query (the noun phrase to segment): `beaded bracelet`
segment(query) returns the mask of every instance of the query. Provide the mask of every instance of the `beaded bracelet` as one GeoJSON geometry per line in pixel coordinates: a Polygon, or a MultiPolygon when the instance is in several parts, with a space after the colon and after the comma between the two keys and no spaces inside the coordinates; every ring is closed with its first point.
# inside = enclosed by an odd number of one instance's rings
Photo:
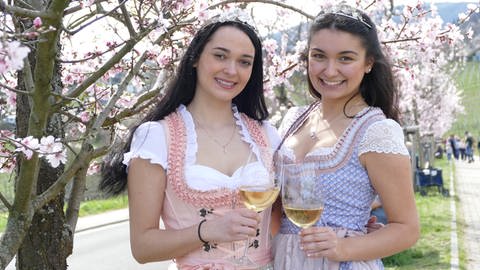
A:
{"type": "Polygon", "coordinates": [[[204,219],[199,223],[197,232],[199,240],[203,243],[203,250],[207,252],[211,250],[209,249],[216,248],[217,244],[215,242],[212,246],[209,242],[204,240],[201,236],[201,227],[203,223],[207,221],[208,220],[204,219]]]}

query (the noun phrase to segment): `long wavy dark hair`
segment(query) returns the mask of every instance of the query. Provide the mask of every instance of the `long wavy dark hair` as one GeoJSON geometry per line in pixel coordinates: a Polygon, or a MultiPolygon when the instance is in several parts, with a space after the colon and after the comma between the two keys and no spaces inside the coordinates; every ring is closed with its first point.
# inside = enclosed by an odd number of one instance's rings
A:
{"type": "Polygon", "coordinates": [[[122,164],[123,158],[123,154],[129,151],[133,135],[138,126],[143,123],[149,121],[158,121],[173,112],[182,104],[186,106],[192,101],[195,94],[197,82],[197,72],[194,66],[203,51],[205,46],[212,36],[220,27],[229,26],[237,28],[246,34],[252,42],[255,49],[254,61],[250,78],[242,92],[232,99],[232,103],[236,105],[238,111],[244,113],[251,118],[260,121],[267,119],[269,114],[267,108],[264,97],[263,86],[263,69],[262,46],[261,41],[253,27],[246,23],[235,20],[212,22],[202,27],[194,37],[187,49],[177,69],[176,74],[166,91],[165,95],[141,121],[139,124],[131,129],[128,139],[123,146],[118,147],[109,153],[103,163],[101,172],[102,178],[99,186],[101,190],[109,194],[116,195],[121,193],[126,189],[127,181],[126,165],[122,164]]]}
{"type": "MultiPolygon", "coordinates": [[[[394,78],[392,68],[390,63],[382,51],[381,45],[378,38],[376,26],[369,17],[363,12],[347,5],[341,5],[333,8],[334,11],[323,11],[318,14],[310,27],[307,52],[303,57],[308,60],[308,52],[310,48],[311,39],[315,33],[323,29],[329,29],[342,31],[353,35],[361,39],[363,45],[366,50],[366,58],[372,58],[374,61],[371,71],[363,76],[360,86],[360,94],[369,106],[378,107],[383,111],[386,117],[398,121],[399,116],[398,101],[398,92],[394,78]]],[[[309,77],[308,79],[309,91],[312,96],[321,100],[321,94],[315,90],[309,77]]]]}

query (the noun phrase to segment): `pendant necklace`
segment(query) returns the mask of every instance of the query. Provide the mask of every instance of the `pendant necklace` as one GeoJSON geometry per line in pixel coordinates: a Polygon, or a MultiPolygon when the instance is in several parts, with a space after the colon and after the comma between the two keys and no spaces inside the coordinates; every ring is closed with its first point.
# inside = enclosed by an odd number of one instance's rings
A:
{"type": "Polygon", "coordinates": [[[235,133],[237,127],[235,123],[233,125],[232,132],[228,140],[225,144],[223,144],[218,140],[215,137],[211,136],[207,129],[202,126],[199,121],[192,117],[197,126],[206,134],[209,139],[210,139],[215,143],[222,148],[224,154],[227,154],[227,146],[231,143],[235,133]]]}

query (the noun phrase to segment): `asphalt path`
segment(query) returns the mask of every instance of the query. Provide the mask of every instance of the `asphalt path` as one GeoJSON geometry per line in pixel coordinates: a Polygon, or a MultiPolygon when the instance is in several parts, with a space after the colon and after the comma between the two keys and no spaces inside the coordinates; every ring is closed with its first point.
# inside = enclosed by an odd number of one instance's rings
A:
{"type": "MultiPolygon", "coordinates": [[[[141,264],[137,263],[131,255],[129,239],[129,223],[128,221],[75,233],[73,254],[66,260],[69,266],[68,270],[155,270],[167,270],[171,262],[169,261],[155,263],[141,264]]],[[[5,270],[15,270],[15,263],[13,260],[5,270]]]]}

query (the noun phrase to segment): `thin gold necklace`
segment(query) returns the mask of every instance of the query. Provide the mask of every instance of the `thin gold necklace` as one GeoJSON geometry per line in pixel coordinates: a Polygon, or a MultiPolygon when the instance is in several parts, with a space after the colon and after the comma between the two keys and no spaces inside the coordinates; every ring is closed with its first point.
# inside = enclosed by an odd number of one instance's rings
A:
{"type": "Polygon", "coordinates": [[[234,121],[233,125],[232,132],[228,140],[225,144],[223,144],[209,133],[206,128],[203,127],[198,120],[192,117],[194,120],[194,121],[201,130],[204,131],[208,138],[209,138],[218,145],[222,148],[224,154],[227,154],[227,146],[231,143],[235,133],[236,129],[236,124],[234,121]]]}

